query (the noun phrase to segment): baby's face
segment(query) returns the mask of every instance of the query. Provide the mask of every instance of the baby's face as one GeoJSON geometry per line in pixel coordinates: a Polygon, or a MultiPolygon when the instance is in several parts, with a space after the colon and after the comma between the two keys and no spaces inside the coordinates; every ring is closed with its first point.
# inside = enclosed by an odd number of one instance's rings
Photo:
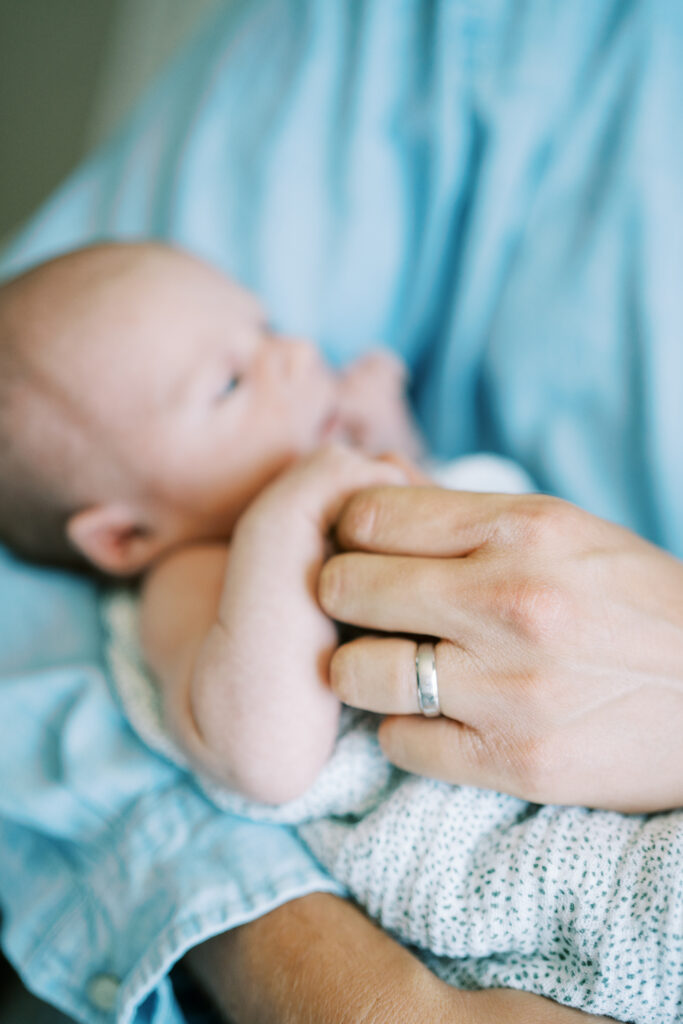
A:
{"type": "Polygon", "coordinates": [[[319,445],[334,428],[336,378],[310,343],[275,334],[255,298],[215,270],[180,253],[160,251],[131,268],[106,276],[88,292],[69,305],[63,344],[45,354],[47,375],[55,379],[90,434],[100,463],[101,492],[94,500],[116,500],[126,490],[142,498],[147,517],[163,532],[164,546],[191,539],[226,536],[250,499],[293,458],[319,445]],[[105,461],[114,468],[110,477],[103,470],[105,461]]]}

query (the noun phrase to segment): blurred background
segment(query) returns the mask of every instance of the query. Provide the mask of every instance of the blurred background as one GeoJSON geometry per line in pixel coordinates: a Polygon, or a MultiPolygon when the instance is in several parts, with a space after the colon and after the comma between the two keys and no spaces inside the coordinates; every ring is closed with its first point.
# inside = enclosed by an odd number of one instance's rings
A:
{"type": "Polygon", "coordinates": [[[6,238],[88,151],[112,131],[156,72],[209,11],[225,0],[0,0],[0,240],[6,238]]]}
{"type": "MultiPolygon", "coordinates": [[[[50,193],[77,163],[115,128],[155,74],[207,14],[223,0],[0,0],[0,244],[50,193]]],[[[4,1024],[59,1024],[67,1019],[28,995],[0,956],[0,1021],[4,1024]]]]}

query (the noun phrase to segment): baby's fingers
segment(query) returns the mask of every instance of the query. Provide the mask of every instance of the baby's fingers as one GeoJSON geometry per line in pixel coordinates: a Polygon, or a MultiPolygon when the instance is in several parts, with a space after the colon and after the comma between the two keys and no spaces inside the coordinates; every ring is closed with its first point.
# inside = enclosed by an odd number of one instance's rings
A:
{"type": "Polygon", "coordinates": [[[356,492],[374,486],[398,485],[407,483],[406,470],[392,461],[374,459],[354,449],[337,444],[330,444],[296,463],[267,487],[255,503],[257,514],[273,514],[283,521],[293,516],[302,521],[313,522],[321,532],[327,532],[332,526],[346,501],[356,492]]]}
{"type": "Polygon", "coordinates": [[[339,515],[343,506],[354,493],[375,486],[405,485],[409,482],[406,468],[393,460],[373,458],[355,449],[339,445],[331,445],[324,448],[311,457],[301,469],[311,501],[310,510],[324,530],[330,529],[339,515]]]}

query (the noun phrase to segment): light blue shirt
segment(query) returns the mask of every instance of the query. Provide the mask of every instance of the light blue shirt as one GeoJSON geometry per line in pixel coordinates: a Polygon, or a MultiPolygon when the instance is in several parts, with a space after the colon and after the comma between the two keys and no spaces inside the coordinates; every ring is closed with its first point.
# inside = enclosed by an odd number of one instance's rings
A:
{"type": "MultiPolygon", "coordinates": [[[[344,362],[380,339],[403,353],[413,370],[415,403],[434,452],[446,457],[486,448],[518,459],[542,487],[637,530],[680,556],[683,550],[683,7],[678,0],[531,0],[434,0],[256,0],[229,4],[170,69],[117,137],[68,181],[8,248],[1,268],[6,275],[57,252],[92,239],[155,236],[174,240],[214,261],[258,292],[280,326],[318,338],[332,360],[344,362]]],[[[5,948],[30,987],[80,1021],[171,1024],[182,1019],[168,977],[169,968],[193,945],[307,891],[336,888],[290,832],[229,817],[213,808],[182,772],[145,750],[123,721],[103,666],[94,588],[65,574],[25,568],[5,554],[0,561],[0,718],[1,722],[0,878],[5,948]]]]}

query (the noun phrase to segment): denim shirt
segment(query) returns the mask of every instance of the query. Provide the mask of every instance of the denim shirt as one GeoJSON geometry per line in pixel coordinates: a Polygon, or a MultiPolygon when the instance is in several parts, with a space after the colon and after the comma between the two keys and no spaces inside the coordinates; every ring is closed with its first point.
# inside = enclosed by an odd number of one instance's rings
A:
{"type": "MultiPolygon", "coordinates": [[[[221,266],[260,294],[278,326],[316,338],[332,361],[342,364],[379,340],[401,352],[413,371],[412,397],[432,449],[443,457],[485,449],[516,458],[544,488],[633,529],[683,556],[683,131],[683,6],[676,0],[575,0],[571,3],[501,0],[254,0],[224,6],[157,83],[115,138],[75,173],[7,248],[0,268],[4,276],[75,245],[103,238],[157,237],[175,241],[221,266]]],[[[79,1021],[172,1024],[183,1019],[168,977],[171,966],[195,944],[312,890],[340,891],[289,831],[231,817],[214,809],[183,772],[143,748],[122,717],[103,665],[95,586],[67,574],[26,566],[4,553],[0,559],[0,758],[0,881],[4,948],[29,987],[79,1021]]]]}

